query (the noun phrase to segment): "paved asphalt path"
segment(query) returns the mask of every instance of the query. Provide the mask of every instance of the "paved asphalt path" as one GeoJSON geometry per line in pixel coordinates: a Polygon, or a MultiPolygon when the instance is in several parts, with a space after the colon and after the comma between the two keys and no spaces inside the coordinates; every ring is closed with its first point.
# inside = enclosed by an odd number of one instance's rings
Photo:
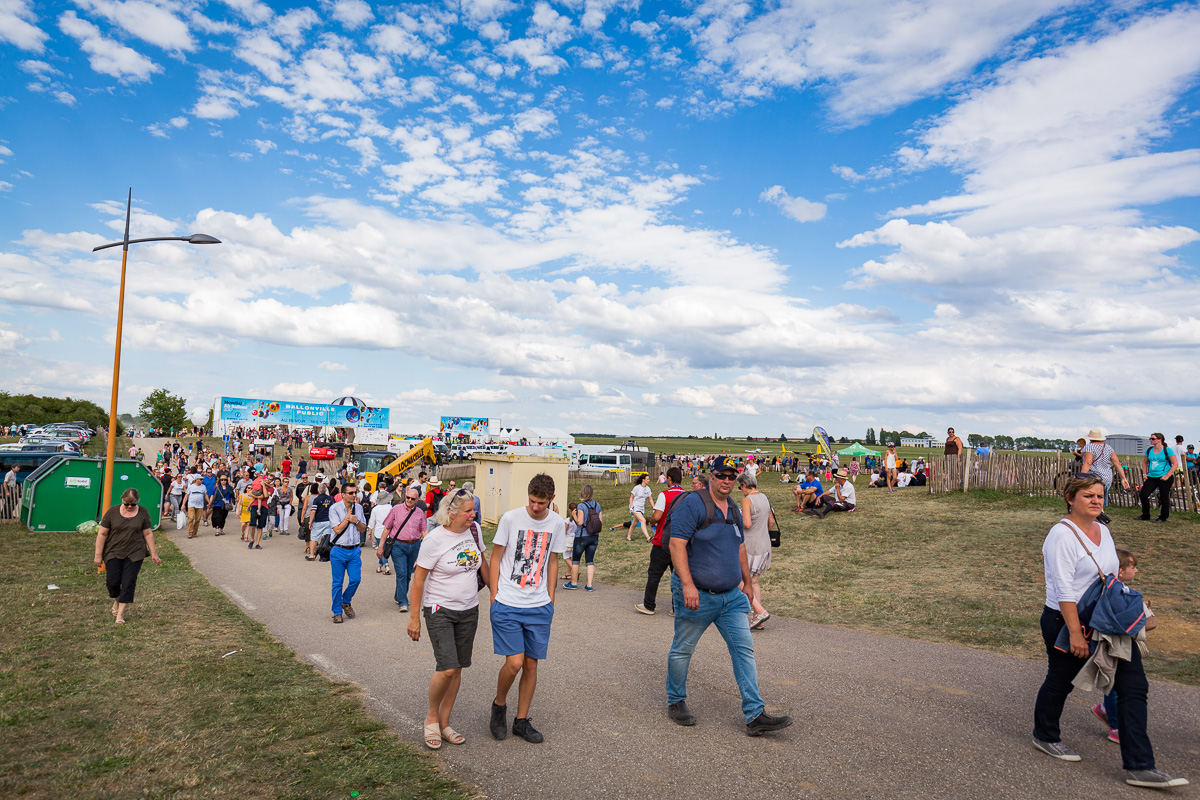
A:
{"type": "MultiPolygon", "coordinates": [[[[665,661],[672,634],[672,618],[662,611],[652,618],[635,613],[636,592],[600,584],[595,592],[559,590],[548,659],[541,664],[531,718],[547,739],[537,746],[511,736],[499,743],[487,732],[489,710],[501,658],[493,654],[485,609],[451,724],[468,740],[429,756],[488,798],[648,798],[669,794],[694,800],[810,798],[1084,798],[1147,797],[1147,791],[1124,785],[1119,752],[1088,708],[1098,695],[1073,694],[1064,713],[1064,740],[1084,756],[1082,763],[1064,764],[1036,752],[1030,744],[1033,700],[1045,668],[1041,662],[777,618],[755,636],[761,692],[772,713],[788,712],[797,720],[791,729],[757,738],[746,737],[729,657],[715,628],[707,632],[692,662],[688,701],[699,721],[695,727],[679,728],[665,716],[665,661]]],[[[376,575],[372,551],[363,550],[364,574],[354,605],[358,617],[338,626],[331,622],[329,566],[304,560],[295,536],[265,539],[262,551],[248,551],[231,523],[232,534],[216,538],[207,526],[192,541],[182,532],[167,532],[207,579],[296,653],[332,678],[361,686],[368,708],[402,738],[420,748],[427,686],[434,662],[425,630],[418,644],[406,636],[407,619],[393,602],[394,576],[376,575]]],[[[1151,731],[1159,766],[1194,782],[1174,795],[1195,797],[1200,779],[1200,690],[1154,682],[1151,693],[1151,731]]],[[[516,705],[515,685],[509,698],[510,720],[516,705]]]]}

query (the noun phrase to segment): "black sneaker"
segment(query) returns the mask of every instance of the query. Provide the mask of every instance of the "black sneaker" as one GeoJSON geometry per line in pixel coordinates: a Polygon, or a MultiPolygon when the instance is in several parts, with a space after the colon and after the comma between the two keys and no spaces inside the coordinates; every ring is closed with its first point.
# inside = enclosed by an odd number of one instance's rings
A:
{"type": "Polygon", "coordinates": [[[528,718],[519,719],[515,717],[512,728],[513,734],[522,738],[531,743],[542,743],[544,739],[543,735],[534,728],[528,718]]]}
{"type": "Polygon", "coordinates": [[[494,738],[498,740],[504,740],[507,735],[506,706],[496,705],[493,701],[489,728],[491,733],[494,738]]]}
{"type": "Polygon", "coordinates": [[[671,719],[681,726],[691,726],[696,724],[696,719],[684,700],[668,705],[668,714],[671,719]]]}
{"type": "Polygon", "coordinates": [[[746,725],[748,736],[758,736],[764,733],[783,729],[793,724],[793,720],[789,715],[775,716],[771,716],[764,711],[754,720],[746,725]]]}

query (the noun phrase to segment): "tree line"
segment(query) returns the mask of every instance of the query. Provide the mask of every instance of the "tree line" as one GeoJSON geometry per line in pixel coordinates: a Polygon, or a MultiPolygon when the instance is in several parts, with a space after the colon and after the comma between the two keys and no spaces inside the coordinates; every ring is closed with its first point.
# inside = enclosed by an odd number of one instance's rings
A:
{"type": "MultiPolygon", "coordinates": [[[[0,391],[0,424],[9,425],[19,425],[26,424],[43,425],[52,423],[81,421],[87,423],[94,431],[108,425],[108,412],[93,402],[85,400],[21,394],[14,395],[6,391],[0,391]]],[[[121,432],[119,422],[117,432],[121,432]]]]}

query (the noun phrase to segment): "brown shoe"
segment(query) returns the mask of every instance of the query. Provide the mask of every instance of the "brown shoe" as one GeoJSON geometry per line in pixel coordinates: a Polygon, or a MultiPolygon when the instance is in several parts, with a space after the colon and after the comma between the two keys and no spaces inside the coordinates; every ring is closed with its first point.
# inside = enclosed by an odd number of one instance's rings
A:
{"type": "Polygon", "coordinates": [[[343,617],[340,613],[332,616],[332,622],[338,624],[343,623],[343,617]]]}
{"type": "Polygon", "coordinates": [[[342,607],[346,617],[353,619],[356,615],[353,609],[351,604],[342,603],[342,607]]]}

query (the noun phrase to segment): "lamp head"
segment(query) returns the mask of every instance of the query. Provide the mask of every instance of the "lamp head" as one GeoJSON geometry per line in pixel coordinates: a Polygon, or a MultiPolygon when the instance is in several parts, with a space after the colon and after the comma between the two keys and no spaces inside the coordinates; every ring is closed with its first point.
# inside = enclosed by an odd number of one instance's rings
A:
{"type": "Polygon", "coordinates": [[[184,240],[191,244],[218,244],[222,242],[219,239],[205,234],[193,234],[184,240]]]}

